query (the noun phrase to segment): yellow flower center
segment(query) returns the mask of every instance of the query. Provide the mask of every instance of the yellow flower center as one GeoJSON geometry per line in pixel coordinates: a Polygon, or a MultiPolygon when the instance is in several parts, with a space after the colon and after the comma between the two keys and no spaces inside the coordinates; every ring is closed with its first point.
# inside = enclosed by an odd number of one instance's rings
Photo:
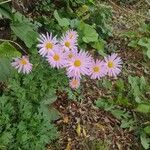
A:
{"type": "Polygon", "coordinates": [[[111,61],[108,62],[108,67],[111,68],[115,67],[114,66],[114,63],[111,61]]]}
{"type": "Polygon", "coordinates": [[[79,60],[75,60],[74,65],[76,67],[80,67],[81,65],[81,61],[79,60]]]}
{"type": "Polygon", "coordinates": [[[23,58],[23,59],[20,60],[20,64],[25,65],[27,64],[27,60],[23,58]]]}
{"type": "Polygon", "coordinates": [[[94,72],[98,73],[100,70],[101,69],[97,66],[96,66],[93,68],[94,72]]]}
{"type": "Polygon", "coordinates": [[[68,42],[65,42],[65,46],[69,48],[70,46],[70,42],[66,41],[68,42]]]}
{"type": "Polygon", "coordinates": [[[46,44],[46,49],[52,49],[53,48],[53,44],[49,42],[46,44]]]}
{"type": "Polygon", "coordinates": [[[70,58],[74,57],[73,56],[73,54],[71,53],[67,56],[70,58]]]}
{"type": "Polygon", "coordinates": [[[59,55],[55,54],[53,57],[53,58],[55,61],[59,61],[60,59],[59,55]]]}

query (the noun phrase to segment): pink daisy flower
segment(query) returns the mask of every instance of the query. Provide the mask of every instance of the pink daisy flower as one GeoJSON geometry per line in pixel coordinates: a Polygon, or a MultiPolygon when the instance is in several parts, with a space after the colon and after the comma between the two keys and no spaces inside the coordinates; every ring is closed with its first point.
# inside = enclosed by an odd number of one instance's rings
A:
{"type": "Polygon", "coordinates": [[[68,61],[67,62],[67,66],[66,64],[67,69],[67,73],[68,77],[79,78],[77,79],[81,78],[81,75],[89,75],[90,71],[89,73],[89,67],[91,66],[91,62],[92,58],[91,57],[87,52],[81,51],[80,52],[76,54],[73,58],[68,61]]]}
{"type": "Polygon", "coordinates": [[[77,49],[72,50],[68,51],[65,52],[66,58],[68,61],[74,57],[76,55],[77,55],[78,52],[77,49]]]}
{"type": "Polygon", "coordinates": [[[47,35],[41,34],[39,39],[38,37],[38,41],[41,43],[36,46],[40,49],[39,50],[40,55],[44,57],[49,54],[54,50],[56,46],[58,41],[57,42],[56,36],[54,37],[52,37],[52,33],[49,34],[49,33],[45,34],[47,35]]]}
{"type": "Polygon", "coordinates": [[[106,67],[107,73],[109,76],[114,76],[115,77],[121,72],[122,62],[121,58],[116,54],[115,53],[113,54],[108,56],[104,58],[106,63],[106,67]]]}
{"type": "Polygon", "coordinates": [[[78,35],[79,34],[75,31],[71,29],[72,30],[68,30],[66,33],[66,37],[70,39],[73,39],[77,41],[78,35]]]}
{"type": "Polygon", "coordinates": [[[103,61],[98,60],[94,61],[93,59],[93,62],[90,68],[91,78],[92,79],[99,79],[107,74],[106,65],[103,61]]]}
{"type": "Polygon", "coordinates": [[[29,74],[31,72],[32,68],[33,65],[29,62],[29,58],[27,56],[23,56],[20,58],[16,58],[13,60],[15,61],[10,64],[14,67],[14,68],[18,70],[19,73],[22,72],[25,74],[29,74]]]}
{"type": "Polygon", "coordinates": [[[75,89],[79,88],[80,84],[80,80],[75,78],[74,78],[70,80],[69,84],[72,89],[75,89]]]}
{"type": "Polygon", "coordinates": [[[65,51],[73,50],[77,49],[77,41],[74,39],[73,38],[71,39],[65,36],[63,36],[60,42],[60,44],[65,51]]]}
{"type": "Polygon", "coordinates": [[[59,68],[63,68],[65,66],[66,62],[66,57],[62,50],[61,51],[58,47],[57,49],[54,49],[52,54],[51,52],[48,56],[47,54],[47,60],[52,67],[55,68],[55,67],[59,69],[59,68]]]}

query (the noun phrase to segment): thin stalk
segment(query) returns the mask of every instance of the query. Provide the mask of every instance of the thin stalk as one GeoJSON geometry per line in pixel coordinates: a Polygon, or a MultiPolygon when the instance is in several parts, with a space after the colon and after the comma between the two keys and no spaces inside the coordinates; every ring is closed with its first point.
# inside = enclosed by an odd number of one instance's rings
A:
{"type": "Polygon", "coordinates": [[[10,2],[11,2],[11,0],[7,0],[7,1],[0,2],[0,5],[10,2]]]}
{"type": "Polygon", "coordinates": [[[4,39],[0,39],[0,41],[13,43],[14,44],[18,46],[26,55],[28,53],[17,43],[11,40],[4,39]]]}

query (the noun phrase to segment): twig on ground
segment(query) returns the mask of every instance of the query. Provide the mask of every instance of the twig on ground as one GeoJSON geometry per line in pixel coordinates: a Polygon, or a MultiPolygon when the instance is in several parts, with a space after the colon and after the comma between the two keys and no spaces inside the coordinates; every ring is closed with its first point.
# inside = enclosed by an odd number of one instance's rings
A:
{"type": "Polygon", "coordinates": [[[148,5],[150,6],[150,1],[146,0],[145,0],[148,5]]]}

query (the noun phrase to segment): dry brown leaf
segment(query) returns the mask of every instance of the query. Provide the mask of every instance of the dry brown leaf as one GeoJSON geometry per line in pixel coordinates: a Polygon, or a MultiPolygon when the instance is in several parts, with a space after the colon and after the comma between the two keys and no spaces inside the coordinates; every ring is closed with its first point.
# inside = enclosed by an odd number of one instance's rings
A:
{"type": "Polygon", "coordinates": [[[69,137],[68,142],[68,143],[65,150],[71,150],[71,139],[69,137]]]}
{"type": "Polygon", "coordinates": [[[64,116],[63,118],[63,122],[66,123],[70,122],[69,121],[69,120],[68,116],[64,116]]]}
{"type": "Polygon", "coordinates": [[[76,131],[78,136],[81,136],[81,126],[79,122],[76,129],[76,131]]]}
{"type": "Polygon", "coordinates": [[[86,135],[86,130],[83,128],[82,130],[84,138],[85,136],[86,138],[87,133],[86,135]]]}
{"type": "Polygon", "coordinates": [[[95,123],[96,127],[104,131],[105,131],[105,128],[107,128],[103,125],[96,123],[96,125],[95,123]]]}

